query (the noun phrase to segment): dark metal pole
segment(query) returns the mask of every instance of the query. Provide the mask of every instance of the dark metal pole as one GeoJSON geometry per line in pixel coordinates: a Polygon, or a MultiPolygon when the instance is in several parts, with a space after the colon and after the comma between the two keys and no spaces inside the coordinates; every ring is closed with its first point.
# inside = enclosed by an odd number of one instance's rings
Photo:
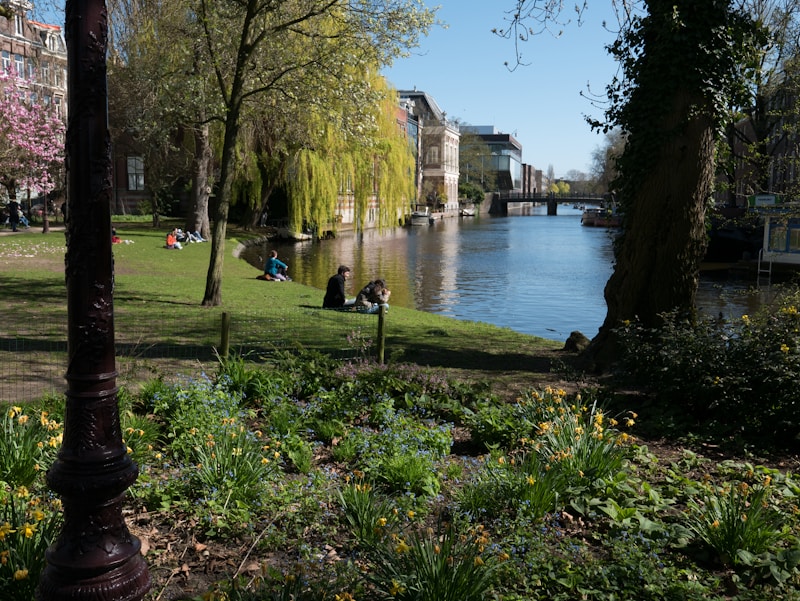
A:
{"type": "Polygon", "coordinates": [[[65,426],[62,448],[47,475],[48,485],[63,498],[64,524],[59,537],[46,553],[47,564],[37,590],[38,601],[136,601],[142,599],[150,587],[150,575],[140,552],[140,541],[129,532],[121,513],[126,489],[135,481],[139,471],[127,454],[122,438],[117,397],[114,334],[113,289],[114,284],[110,214],[112,161],[107,109],[106,57],[108,25],[104,0],[66,0],[66,33],[68,60],[68,122],[66,146],[68,191],[67,202],[67,248],[65,265],[68,314],[68,354],[65,426]]]}

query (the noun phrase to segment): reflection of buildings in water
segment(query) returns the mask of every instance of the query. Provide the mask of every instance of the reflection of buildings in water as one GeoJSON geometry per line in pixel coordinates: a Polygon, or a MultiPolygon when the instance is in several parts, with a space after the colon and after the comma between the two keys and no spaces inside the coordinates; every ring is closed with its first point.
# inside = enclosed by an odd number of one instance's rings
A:
{"type": "Polygon", "coordinates": [[[458,272],[458,255],[460,240],[457,219],[447,219],[442,222],[438,222],[426,230],[419,232],[413,231],[409,236],[409,263],[412,267],[414,276],[414,307],[423,310],[431,310],[431,308],[452,308],[457,302],[459,295],[457,286],[458,272]]]}

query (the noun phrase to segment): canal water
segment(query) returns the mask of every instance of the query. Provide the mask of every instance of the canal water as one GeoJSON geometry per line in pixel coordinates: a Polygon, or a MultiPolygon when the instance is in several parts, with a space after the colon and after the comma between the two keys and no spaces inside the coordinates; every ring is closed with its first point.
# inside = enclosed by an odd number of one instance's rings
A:
{"type": "MultiPolygon", "coordinates": [[[[495,217],[484,214],[472,218],[457,217],[440,220],[433,225],[401,228],[383,232],[371,230],[359,235],[344,234],[334,239],[316,242],[274,243],[247,249],[241,258],[256,266],[263,267],[263,258],[272,247],[278,251],[280,259],[289,265],[289,274],[295,281],[319,288],[320,306],[327,280],[342,263],[352,268],[354,277],[348,282],[348,294],[353,297],[363,285],[374,278],[383,278],[392,291],[391,304],[444,315],[463,320],[480,321],[555,340],[565,340],[575,329],[593,338],[606,316],[603,289],[613,270],[612,230],[580,226],[580,209],[561,205],[556,216],[546,216],[546,207],[531,207],[526,214],[495,217]]],[[[703,278],[698,296],[698,309],[711,316],[737,317],[755,311],[760,300],[746,292],[755,282],[703,278]]]]}

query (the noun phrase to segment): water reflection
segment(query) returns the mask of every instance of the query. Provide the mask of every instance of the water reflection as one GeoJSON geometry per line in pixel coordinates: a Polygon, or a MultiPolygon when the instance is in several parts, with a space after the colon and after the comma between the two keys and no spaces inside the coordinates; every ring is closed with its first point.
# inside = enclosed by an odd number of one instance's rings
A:
{"type": "MultiPolygon", "coordinates": [[[[603,289],[613,270],[612,233],[605,229],[580,226],[580,210],[560,205],[557,216],[546,216],[544,207],[533,208],[529,214],[497,218],[482,215],[476,218],[449,218],[428,226],[399,229],[384,232],[368,231],[357,236],[343,235],[331,241],[269,244],[246,252],[243,259],[260,268],[268,250],[276,248],[294,280],[320,289],[320,306],[327,280],[343,263],[354,270],[347,294],[354,296],[367,281],[380,277],[386,280],[392,292],[392,304],[468,320],[492,323],[529,334],[563,340],[575,329],[591,337],[596,334],[606,315],[603,289]]],[[[763,299],[745,292],[753,282],[727,282],[704,278],[698,293],[697,307],[711,316],[738,317],[746,312],[752,314],[763,299]]]]}

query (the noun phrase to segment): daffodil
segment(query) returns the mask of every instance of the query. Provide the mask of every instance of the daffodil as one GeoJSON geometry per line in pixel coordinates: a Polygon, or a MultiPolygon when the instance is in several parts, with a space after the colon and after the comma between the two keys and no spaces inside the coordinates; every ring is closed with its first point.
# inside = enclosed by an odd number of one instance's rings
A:
{"type": "Polygon", "coordinates": [[[6,522],[0,526],[0,540],[4,540],[7,535],[16,532],[12,528],[10,522],[6,522]]]}
{"type": "Polygon", "coordinates": [[[25,538],[31,538],[35,535],[36,527],[34,524],[26,523],[21,531],[25,538]]]}

